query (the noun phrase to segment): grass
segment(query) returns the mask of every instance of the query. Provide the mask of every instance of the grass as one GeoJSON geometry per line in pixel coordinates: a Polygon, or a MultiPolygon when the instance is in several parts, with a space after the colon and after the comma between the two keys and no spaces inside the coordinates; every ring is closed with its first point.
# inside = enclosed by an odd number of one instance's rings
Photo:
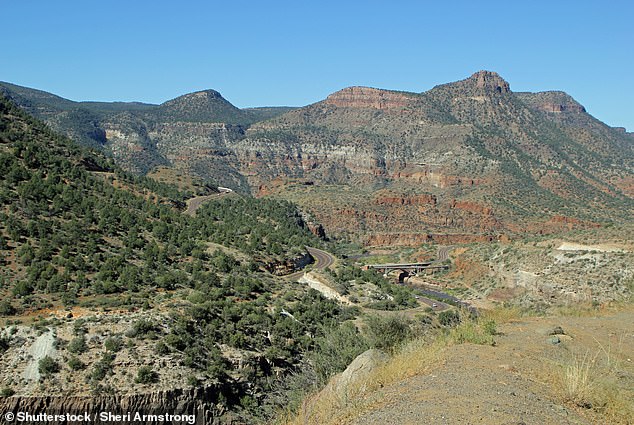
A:
{"type": "Polygon", "coordinates": [[[555,383],[556,389],[563,401],[576,408],[580,408],[591,414],[598,414],[601,420],[611,424],[632,424],[634,416],[634,388],[631,384],[632,380],[632,367],[624,360],[628,355],[622,348],[622,342],[625,335],[622,335],[616,347],[602,345],[599,341],[594,339],[600,348],[593,354],[588,350],[583,356],[572,354],[559,365],[558,381],[555,383]]]}
{"type": "Polygon", "coordinates": [[[379,389],[392,384],[428,371],[437,364],[442,362],[444,349],[446,345],[444,340],[438,339],[431,341],[420,338],[409,341],[384,364],[373,369],[366,378],[354,383],[344,391],[338,393],[330,386],[306,399],[297,413],[287,412],[282,417],[279,423],[286,425],[304,425],[308,424],[331,425],[339,425],[349,423],[362,412],[380,407],[382,401],[371,396],[379,389]]]}
{"type": "Polygon", "coordinates": [[[296,414],[287,410],[280,420],[279,424],[290,425],[304,425],[309,424],[330,425],[350,423],[363,412],[380,408],[384,402],[377,394],[380,389],[390,385],[427,372],[443,363],[447,347],[458,344],[467,343],[494,345],[494,337],[497,333],[497,323],[489,317],[472,318],[466,311],[460,314],[461,322],[444,335],[439,334],[425,338],[416,338],[404,343],[393,354],[388,362],[373,369],[368,376],[354,383],[342,393],[337,393],[330,385],[305,400],[296,414]]]}
{"type": "Polygon", "coordinates": [[[589,398],[593,383],[592,384],[591,374],[594,373],[594,366],[597,355],[591,357],[587,351],[583,357],[575,356],[569,363],[564,366],[561,378],[561,383],[564,393],[565,400],[581,406],[591,405],[589,398]]]}

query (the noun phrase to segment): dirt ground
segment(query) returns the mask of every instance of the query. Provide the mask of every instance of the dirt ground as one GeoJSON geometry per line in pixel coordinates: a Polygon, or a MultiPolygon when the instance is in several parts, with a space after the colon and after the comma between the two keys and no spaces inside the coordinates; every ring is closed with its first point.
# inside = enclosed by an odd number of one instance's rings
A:
{"type": "Polygon", "coordinates": [[[334,419],[332,423],[349,423],[361,425],[408,424],[515,424],[633,424],[634,407],[634,307],[628,306],[616,311],[599,311],[594,315],[516,318],[498,328],[500,335],[495,337],[495,346],[467,344],[451,345],[445,348],[438,364],[415,376],[386,385],[355,400],[349,400],[339,412],[344,419],[334,419]]]}

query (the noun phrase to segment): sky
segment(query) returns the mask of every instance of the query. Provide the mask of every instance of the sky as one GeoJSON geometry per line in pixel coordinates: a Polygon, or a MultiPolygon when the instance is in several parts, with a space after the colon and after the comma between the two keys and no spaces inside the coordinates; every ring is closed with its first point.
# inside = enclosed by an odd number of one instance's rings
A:
{"type": "Polygon", "coordinates": [[[585,106],[590,113],[612,126],[622,126],[634,132],[634,1],[607,1],[398,1],[261,1],[29,0],[0,0],[2,19],[0,43],[0,80],[51,92],[72,100],[163,102],[183,94],[202,89],[215,89],[237,107],[266,106],[301,106],[321,100],[333,92],[352,84],[420,93],[440,84],[463,79],[482,69],[497,71],[515,91],[564,90],[585,106]]]}

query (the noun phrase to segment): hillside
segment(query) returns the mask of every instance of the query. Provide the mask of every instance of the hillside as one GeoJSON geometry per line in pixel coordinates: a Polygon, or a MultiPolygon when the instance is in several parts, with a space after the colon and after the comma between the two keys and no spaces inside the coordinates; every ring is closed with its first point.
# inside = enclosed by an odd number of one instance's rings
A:
{"type": "Polygon", "coordinates": [[[366,245],[417,244],[430,240],[462,242],[525,233],[544,233],[599,226],[629,221],[634,204],[634,145],[632,136],[621,129],[609,127],[588,114],[585,108],[563,92],[513,93],[509,83],[493,72],[483,70],[461,81],[441,85],[422,93],[402,92],[363,87],[350,87],[332,94],[324,100],[302,108],[237,109],[213,90],[188,94],[158,106],[121,104],[106,113],[106,107],[81,109],[81,131],[67,125],[68,101],[45,93],[9,86],[27,109],[70,134],[93,134],[122,167],[143,174],[161,165],[241,192],[292,200],[316,217],[330,234],[348,237],[366,245]],[[54,105],[61,113],[31,105],[54,105]]]}
{"type": "MultiPolygon", "coordinates": [[[[81,148],[65,137],[56,134],[0,96],[0,314],[2,325],[0,332],[0,408],[20,405],[27,410],[43,403],[52,410],[76,409],[118,408],[122,398],[145,410],[168,405],[178,396],[179,409],[203,408],[215,420],[238,417],[249,422],[269,416],[274,408],[266,399],[273,385],[277,385],[315,349],[316,338],[355,314],[303,286],[291,285],[267,271],[273,266],[307,257],[303,246],[323,243],[310,232],[299,211],[291,203],[227,195],[210,201],[199,209],[195,217],[184,214],[185,200],[195,194],[123,172],[103,155],[81,148]]],[[[215,189],[201,186],[199,194],[213,193],[215,189]]]]}
{"type": "Polygon", "coordinates": [[[137,174],[144,174],[158,167],[167,166],[213,183],[234,188],[243,192],[249,192],[233,154],[227,147],[234,141],[243,137],[244,129],[254,122],[271,118],[293,109],[285,107],[272,107],[239,109],[224,99],[216,90],[206,90],[184,95],[157,105],[134,102],[74,102],[46,92],[0,82],[0,92],[29,113],[50,125],[52,129],[65,135],[83,145],[103,150],[114,157],[118,165],[137,174]]]}
{"type": "MultiPolygon", "coordinates": [[[[354,87],[332,94],[325,100],[250,127],[245,138],[235,148],[242,163],[249,164],[247,175],[252,187],[258,187],[262,193],[291,198],[313,212],[329,230],[366,233],[372,241],[395,242],[414,227],[429,233],[497,233],[525,231],[540,232],[628,219],[632,209],[631,183],[634,161],[634,144],[622,130],[610,128],[587,114],[584,108],[562,93],[514,94],[507,82],[495,73],[482,71],[464,80],[439,86],[420,94],[354,87]]],[[[418,244],[427,236],[421,233],[418,244]]]]}

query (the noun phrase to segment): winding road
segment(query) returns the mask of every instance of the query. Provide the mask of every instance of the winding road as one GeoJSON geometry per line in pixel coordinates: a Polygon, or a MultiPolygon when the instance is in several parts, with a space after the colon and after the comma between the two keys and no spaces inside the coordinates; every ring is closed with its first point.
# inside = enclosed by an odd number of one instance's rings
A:
{"type": "Polygon", "coordinates": [[[327,252],[316,248],[311,247],[307,247],[307,250],[311,255],[315,259],[314,268],[322,270],[327,268],[331,266],[334,262],[334,256],[327,252]]]}
{"type": "Polygon", "coordinates": [[[233,193],[233,191],[229,189],[222,188],[219,193],[208,195],[198,196],[191,198],[186,201],[187,205],[187,208],[184,213],[191,216],[194,216],[197,209],[205,202],[209,200],[233,193]]]}
{"type": "MultiPolygon", "coordinates": [[[[335,260],[334,256],[327,252],[313,247],[306,247],[309,254],[315,259],[315,263],[313,265],[313,269],[323,270],[329,267],[333,264],[335,260]]],[[[304,275],[304,270],[299,271],[285,276],[285,278],[292,281],[296,281],[304,275]]]]}

